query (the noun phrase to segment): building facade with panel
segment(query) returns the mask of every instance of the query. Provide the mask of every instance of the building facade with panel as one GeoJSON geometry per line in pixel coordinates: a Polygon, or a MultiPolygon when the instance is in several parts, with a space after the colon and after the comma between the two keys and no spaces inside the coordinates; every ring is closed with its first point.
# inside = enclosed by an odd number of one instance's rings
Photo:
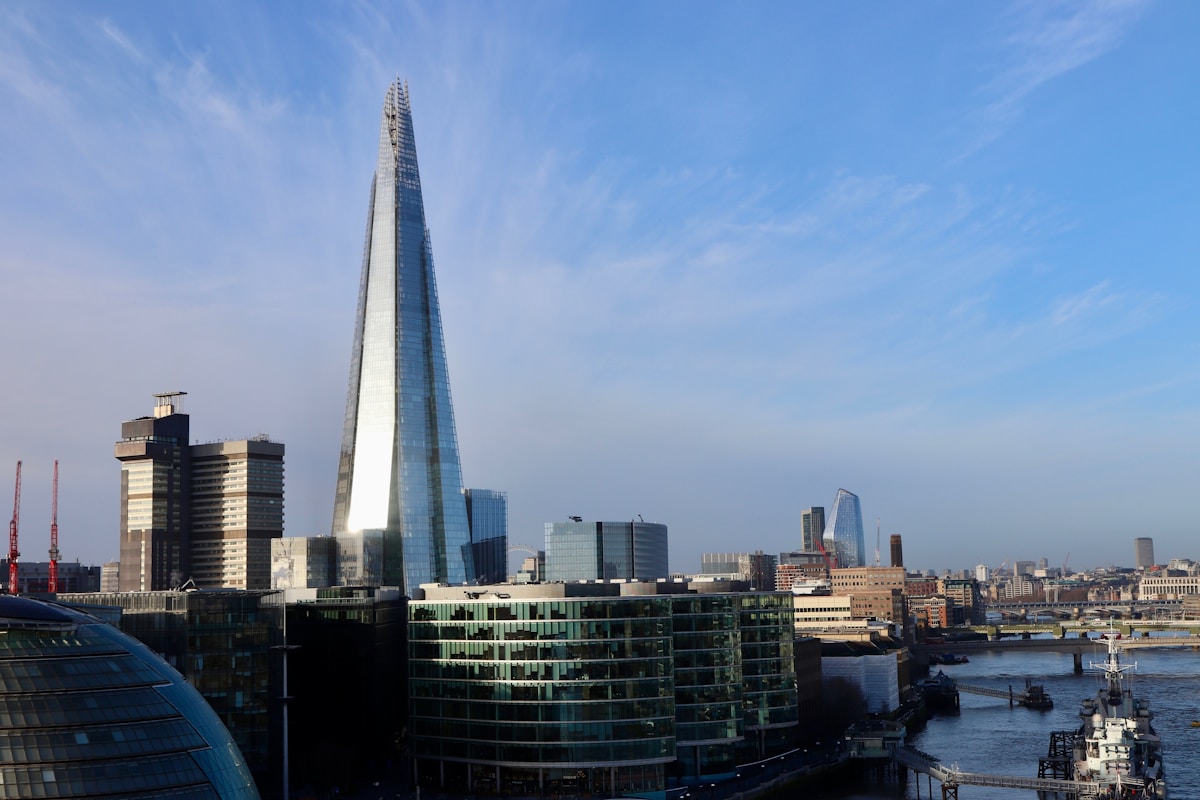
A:
{"type": "Polygon", "coordinates": [[[122,423],[122,438],[115,446],[115,457],[121,462],[119,591],[159,591],[177,588],[188,582],[200,588],[270,589],[271,541],[283,535],[284,445],[262,435],[249,439],[189,445],[190,417],[181,410],[184,391],[156,394],[153,415],[122,423]]]}
{"type": "Polygon", "coordinates": [[[252,773],[258,778],[268,773],[270,745],[270,662],[274,631],[280,628],[279,611],[263,604],[268,592],[224,591],[169,591],[74,594],[59,593],[59,602],[95,612],[102,606],[113,609],[113,624],[157,653],[172,668],[178,670],[213,709],[232,736],[252,773]]]}
{"type": "Polygon", "coordinates": [[[235,742],[207,702],[179,674],[142,643],[94,617],[70,608],[15,596],[0,596],[0,792],[5,797],[230,798],[256,799],[260,795],[235,742]]]}
{"type": "Polygon", "coordinates": [[[465,489],[465,496],[474,569],[474,582],[481,584],[501,583],[507,580],[508,520],[508,506],[506,493],[488,489],[465,489]]]}
{"type": "Polygon", "coordinates": [[[332,533],[339,542],[339,583],[346,585],[390,585],[413,588],[428,582],[466,583],[473,575],[470,539],[429,232],[426,226],[408,88],[398,80],[387,89],[382,112],[377,163],[372,185],[343,431],[335,491],[332,533]]]}
{"type": "Polygon", "coordinates": [[[521,600],[464,598],[460,587],[457,599],[429,599],[409,603],[409,722],[418,781],[427,790],[457,793],[520,794],[593,794],[608,796],[663,790],[666,765],[675,758],[675,708],[670,598],[660,597],[564,597],[521,600]]]}
{"type": "Polygon", "coordinates": [[[184,392],[156,394],[153,415],[124,422],[121,427],[121,440],[115,444],[115,456],[121,463],[120,500],[120,567],[119,583],[121,591],[156,591],[179,586],[187,579],[189,570],[190,486],[189,416],[179,409],[184,392]]]}
{"type": "MultiPolygon", "coordinates": [[[[101,590],[102,576],[102,567],[85,565],[75,562],[58,562],[57,567],[58,588],[60,592],[92,592],[101,590]]],[[[38,562],[19,560],[17,564],[18,570],[18,594],[49,594],[49,584],[50,562],[38,562]]],[[[8,558],[0,559],[0,574],[8,575],[8,558]]]]}
{"type": "Polygon", "coordinates": [[[651,795],[691,781],[732,776],[736,766],[793,748],[798,720],[791,596],[777,593],[734,593],[715,591],[716,585],[663,582],[563,583],[538,586],[422,587],[424,599],[409,602],[410,731],[420,785],[427,791],[493,794],[538,794],[651,795]]]}
{"type": "Polygon", "coordinates": [[[201,694],[228,729],[264,796],[278,796],[282,764],[283,643],[290,647],[287,691],[292,735],[290,743],[292,784],[311,788],[323,796],[363,790],[386,770],[381,765],[398,762],[403,740],[406,683],[403,673],[397,674],[404,657],[405,603],[397,588],[331,587],[268,592],[228,591],[174,591],[59,595],[60,601],[97,614],[157,653],[201,694]],[[346,709],[354,709],[353,724],[329,724],[345,718],[346,709]]]}
{"type": "Polygon", "coordinates": [[[822,539],[826,527],[824,507],[812,507],[801,512],[801,552],[820,552],[823,545],[822,539]]]}
{"type": "Polygon", "coordinates": [[[315,537],[290,537],[274,539],[271,543],[271,588],[280,590],[329,587],[336,585],[336,540],[328,536],[315,537]]]}
{"type": "Polygon", "coordinates": [[[284,446],[262,435],[251,439],[192,445],[190,458],[191,496],[190,577],[198,587],[261,590],[271,588],[271,543],[283,536],[284,446]]]}
{"type": "Polygon", "coordinates": [[[823,535],[824,547],[829,554],[836,557],[835,566],[841,568],[866,566],[866,552],[860,503],[858,496],[844,489],[839,489],[823,535]]]}
{"type": "Polygon", "coordinates": [[[669,578],[667,525],[640,521],[618,522],[588,522],[573,520],[567,522],[545,523],[546,554],[546,580],[552,582],[598,580],[655,580],[669,578]]]}

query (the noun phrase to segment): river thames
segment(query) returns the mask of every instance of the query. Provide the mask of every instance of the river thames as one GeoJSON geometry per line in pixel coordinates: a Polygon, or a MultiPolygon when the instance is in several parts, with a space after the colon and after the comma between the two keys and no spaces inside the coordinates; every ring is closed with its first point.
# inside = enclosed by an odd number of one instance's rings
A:
{"type": "MultiPolygon", "coordinates": [[[[1010,706],[1006,700],[961,693],[961,715],[933,717],[924,730],[910,737],[911,745],[967,772],[1037,776],[1038,758],[1046,754],[1052,730],[1076,730],[1080,722],[1078,714],[1081,700],[1093,696],[1101,684],[1100,673],[1087,665],[1104,660],[1104,652],[1098,644],[1094,654],[1083,656],[1084,674],[1075,676],[1070,654],[979,653],[966,664],[941,667],[948,675],[964,683],[1003,689],[1023,689],[1026,677],[1043,685],[1054,701],[1054,708],[1045,712],[1010,706]]],[[[1154,716],[1153,724],[1161,738],[1170,800],[1200,799],[1200,727],[1192,728],[1192,720],[1200,720],[1200,654],[1188,648],[1131,651],[1122,655],[1122,663],[1138,665],[1127,673],[1134,696],[1148,701],[1154,716]]],[[[813,795],[814,800],[856,800],[918,797],[917,780],[910,772],[906,785],[861,783],[840,793],[813,795]]],[[[959,787],[959,800],[1026,800],[1037,797],[1036,792],[973,786],[959,787]]],[[[930,798],[929,778],[920,776],[920,798],[930,798]]],[[[942,796],[936,779],[931,785],[935,800],[942,796]]]]}

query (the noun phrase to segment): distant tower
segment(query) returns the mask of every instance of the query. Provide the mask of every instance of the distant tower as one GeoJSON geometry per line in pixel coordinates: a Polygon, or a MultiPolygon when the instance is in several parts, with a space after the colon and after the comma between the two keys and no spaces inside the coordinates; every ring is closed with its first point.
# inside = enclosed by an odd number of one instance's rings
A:
{"type": "Polygon", "coordinates": [[[858,496],[844,489],[839,489],[824,534],[824,547],[830,554],[835,554],[838,568],[866,566],[866,553],[860,503],[858,496]]]}
{"type": "Polygon", "coordinates": [[[465,489],[465,495],[475,573],[474,580],[483,585],[502,583],[507,580],[508,520],[507,496],[505,492],[483,489],[465,489]]]}
{"type": "Polygon", "coordinates": [[[178,587],[188,577],[190,548],[189,416],[182,412],[182,400],[186,392],[156,393],[153,415],[124,422],[121,427],[122,440],[115,444],[115,456],[121,463],[120,510],[120,558],[119,585],[121,591],[155,591],[178,587]]]}
{"type": "Polygon", "coordinates": [[[1156,562],[1154,556],[1153,539],[1149,537],[1139,537],[1135,539],[1135,566],[1139,569],[1146,569],[1154,566],[1156,562]]]}
{"type": "Polygon", "coordinates": [[[411,593],[422,583],[462,584],[473,577],[472,555],[429,231],[426,226],[407,85],[397,81],[387,89],[382,111],[377,165],[372,186],[342,442],[336,483],[332,532],[339,542],[339,583],[346,585],[393,585],[411,593]]]}
{"type": "Polygon", "coordinates": [[[818,539],[823,536],[825,528],[825,516],[823,507],[813,507],[802,511],[801,517],[802,538],[801,551],[811,553],[820,551],[818,539]]]}
{"type": "Polygon", "coordinates": [[[900,534],[891,534],[890,539],[891,567],[903,567],[902,538],[900,534]]]}

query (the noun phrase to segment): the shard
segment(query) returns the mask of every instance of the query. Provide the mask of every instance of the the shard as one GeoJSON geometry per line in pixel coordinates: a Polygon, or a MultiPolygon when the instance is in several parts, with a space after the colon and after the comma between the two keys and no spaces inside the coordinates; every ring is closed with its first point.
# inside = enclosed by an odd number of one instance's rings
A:
{"type": "Polygon", "coordinates": [[[334,508],[333,533],[338,542],[340,585],[395,585],[410,595],[422,582],[463,583],[473,576],[468,526],[429,233],[425,221],[407,85],[397,81],[389,87],[383,104],[377,166],[373,179],[334,508]]]}

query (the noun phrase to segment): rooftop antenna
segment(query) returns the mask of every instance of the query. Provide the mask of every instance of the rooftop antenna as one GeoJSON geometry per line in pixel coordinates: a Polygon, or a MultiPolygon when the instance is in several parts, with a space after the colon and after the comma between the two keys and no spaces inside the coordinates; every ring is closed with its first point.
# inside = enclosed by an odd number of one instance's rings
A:
{"type": "Polygon", "coordinates": [[[875,552],[875,567],[879,567],[881,562],[880,545],[880,518],[877,517],[877,538],[875,552]]]}
{"type": "Polygon", "coordinates": [[[16,467],[16,477],[12,518],[10,522],[9,581],[8,592],[12,595],[18,594],[18,560],[19,556],[18,541],[19,515],[21,480],[21,461],[18,459],[16,467]]]}
{"type": "Polygon", "coordinates": [[[50,538],[48,584],[48,591],[53,594],[58,592],[58,562],[60,554],[58,544],[57,506],[58,484],[58,462],[57,458],[54,462],[52,490],[52,518],[50,530],[50,538]]]}

